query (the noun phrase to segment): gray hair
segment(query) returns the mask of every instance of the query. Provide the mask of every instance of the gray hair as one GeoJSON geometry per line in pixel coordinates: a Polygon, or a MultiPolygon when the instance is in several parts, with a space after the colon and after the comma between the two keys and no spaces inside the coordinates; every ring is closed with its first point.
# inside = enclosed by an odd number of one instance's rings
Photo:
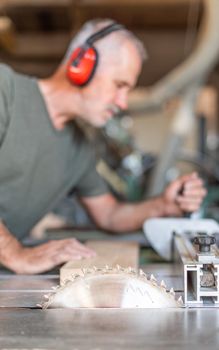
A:
{"type": "MultiPolygon", "coordinates": [[[[96,20],[91,20],[85,23],[80,30],[73,38],[70,43],[68,47],[65,55],[62,62],[63,64],[67,62],[69,59],[73,51],[78,47],[84,44],[87,39],[93,34],[104,28],[109,25],[110,25],[116,22],[110,19],[94,19],[96,20]]],[[[147,52],[145,48],[143,43],[130,31],[124,27],[124,29],[119,30],[120,36],[120,38],[124,38],[130,40],[136,48],[142,61],[143,62],[147,57],[147,52]]]]}

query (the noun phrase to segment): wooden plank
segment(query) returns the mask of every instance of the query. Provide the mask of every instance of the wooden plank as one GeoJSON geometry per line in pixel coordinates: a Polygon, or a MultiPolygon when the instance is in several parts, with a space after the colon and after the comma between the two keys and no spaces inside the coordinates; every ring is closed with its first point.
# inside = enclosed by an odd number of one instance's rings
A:
{"type": "Polygon", "coordinates": [[[97,256],[93,258],[90,258],[77,261],[70,261],[63,265],[63,266],[60,270],[60,284],[63,284],[64,280],[70,278],[72,274],[76,273],[78,274],[82,274],[82,268],[91,268],[95,266],[98,268],[102,268],[107,265],[110,267],[115,267],[119,265],[126,268],[127,267],[138,268],[139,252],[139,248],[138,244],[134,242],[102,241],[87,241],[86,246],[87,246],[95,250],[97,254],[97,256]]]}

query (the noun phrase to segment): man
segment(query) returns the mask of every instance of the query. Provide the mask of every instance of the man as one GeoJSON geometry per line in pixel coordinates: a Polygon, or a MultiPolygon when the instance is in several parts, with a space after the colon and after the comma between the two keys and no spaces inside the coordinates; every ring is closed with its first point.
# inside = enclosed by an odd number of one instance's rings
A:
{"type": "Polygon", "coordinates": [[[75,122],[76,116],[96,127],[101,127],[120,109],[126,109],[128,93],[135,85],[140,72],[145,53],[142,45],[134,35],[118,24],[107,20],[98,22],[93,21],[84,26],[71,44],[63,61],[53,75],[47,79],[39,80],[18,74],[2,64],[0,70],[0,215],[0,263],[17,273],[38,273],[46,271],[71,259],[80,259],[94,256],[95,252],[81,244],[73,238],[45,243],[36,247],[24,247],[19,240],[24,237],[37,222],[63,197],[74,189],[91,216],[100,228],[118,232],[124,232],[140,228],[145,219],[158,216],[180,216],[186,211],[191,212],[198,209],[206,193],[201,180],[196,173],[183,176],[170,184],[161,196],[136,204],[120,203],[108,191],[106,186],[95,170],[95,160],[91,146],[77,129],[75,122]]]}

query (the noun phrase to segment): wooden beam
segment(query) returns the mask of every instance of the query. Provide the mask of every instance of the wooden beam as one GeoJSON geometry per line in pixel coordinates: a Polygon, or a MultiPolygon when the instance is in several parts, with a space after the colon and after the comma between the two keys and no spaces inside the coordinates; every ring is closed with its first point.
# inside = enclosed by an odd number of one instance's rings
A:
{"type": "Polygon", "coordinates": [[[110,267],[115,267],[118,265],[127,268],[127,267],[138,268],[139,252],[139,248],[137,243],[129,242],[107,241],[88,241],[85,245],[96,251],[97,257],[80,260],[70,261],[65,264],[60,270],[60,284],[63,284],[64,281],[72,276],[72,274],[83,274],[82,269],[91,268],[95,267],[98,268],[103,268],[107,265],[110,267]]]}

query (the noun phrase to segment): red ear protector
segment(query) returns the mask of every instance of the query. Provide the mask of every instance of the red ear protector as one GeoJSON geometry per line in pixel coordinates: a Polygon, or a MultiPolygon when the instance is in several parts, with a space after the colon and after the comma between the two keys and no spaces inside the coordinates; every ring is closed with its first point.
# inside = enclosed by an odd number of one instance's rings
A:
{"type": "Polygon", "coordinates": [[[96,49],[93,45],[96,41],[106,36],[115,31],[120,30],[124,28],[122,25],[115,23],[111,24],[106,27],[90,36],[82,46],[75,49],[72,54],[69,60],[67,67],[67,77],[74,85],[79,86],[84,86],[88,84],[94,75],[98,63],[98,59],[99,55],[96,49]]]}

